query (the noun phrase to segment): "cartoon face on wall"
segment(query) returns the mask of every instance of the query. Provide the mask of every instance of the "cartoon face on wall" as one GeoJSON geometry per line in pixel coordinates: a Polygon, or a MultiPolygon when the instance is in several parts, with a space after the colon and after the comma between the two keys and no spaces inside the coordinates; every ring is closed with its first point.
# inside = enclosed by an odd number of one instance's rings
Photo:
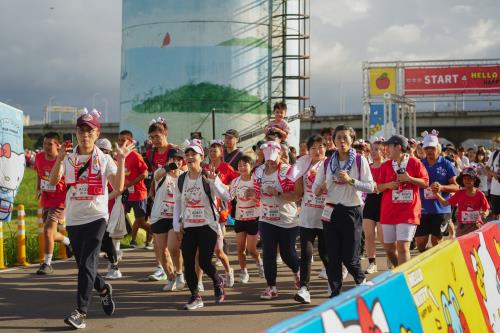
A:
{"type": "Polygon", "coordinates": [[[459,333],[466,333],[470,332],[463,312],[462,311],[458,300],[453,289],[449,287],[447,292],[441,292],[441,301],[444,314],[445,318],[448,328],[448,332],[459,333]]]}
{"type": "Polygon", "coordinates": [[[9,221],[13,207],[14,199],[24,174],[25,163],[25,159],[23,147],[22,120],[22,112],[5,104],[0,103],[0,221],[9,221]]]}

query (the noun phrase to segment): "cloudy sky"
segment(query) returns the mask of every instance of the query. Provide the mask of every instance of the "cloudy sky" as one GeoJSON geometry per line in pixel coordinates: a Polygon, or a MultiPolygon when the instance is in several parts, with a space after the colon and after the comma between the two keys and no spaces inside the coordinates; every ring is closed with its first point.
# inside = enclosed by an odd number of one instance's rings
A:
{"type": "MultiPolygon", "coordinates": [[[[361,65],[362,61],[493,58],[500,58],[500,0],[421,0],[415,1],[375,0],[312,0],[311,13],[311,97],[320,114],[357,113],[361,108],[361,65]]],[[[121,0],[0,0],[0,11],[0,100],[24,110],[34,119],[42,119],[42,110],[50,101],[55,105],[92,106],[93,102],[102,110],[108,104],[110,119],[117,121],[119,116],[120,53],[121,39],[121,0]]]]}

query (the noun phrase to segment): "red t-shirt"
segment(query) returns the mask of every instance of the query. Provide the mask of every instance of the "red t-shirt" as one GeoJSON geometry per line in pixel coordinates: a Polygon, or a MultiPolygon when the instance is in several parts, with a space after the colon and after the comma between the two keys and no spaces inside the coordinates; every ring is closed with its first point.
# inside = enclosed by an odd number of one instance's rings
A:
{"type": "Polygon", "coordinates": [[[465,189],[461,189],[448,199],[450,205],[454,206],[458,206],[457,211],[458,224],[469,224],[482,223],[481,211],[486,211],[489,209],[489,205],[485,195],[482,191],[476,189],[476,192],[472,197],[467,194],[465,189]]]}
{"type": "Polygon", "coordinates": [[[373,164],[371,164],[370,167],[370,169],[373,179],[377,184],[380,183],[379,178],[380,180],[381,170],[381,166],[379,167],[373,167],[373,164]]]}
{"type": "MultiPolygon", "coordinates": [[[[166,165],[167,159],[167,154],[171,147],[171,144],[167,144],[167,148],[163,153],[159,153],[158,149],[154,149],[155,152],[153,158],[151,165],[153,174],[157,169],[164,167],[166,165]]],[[[150,162],[151,160],[151,154],[153,150],[148,150],[146,153],[146,157],[150,162]]]]}
{"type": "MultiPolygon", "coordinates": [[[[238,177],[239,175],[233,168],[230,164],[225,162],[221,162],[219,166],[215,169],[216,173],[219,173],[219,177],[221,180],[223,184],[228,185],[230,184],[232,180],[238,177]]],[[[203,169],[209,170],[210,168],[210,164],[205,164],[203,169]]]]}
{"type": "MultiPolygon", "coordinates": [[[[142,174],[148,169],[146,164],[144,160],[140,154],[136,151],[132,151],[126,158],[125,163],[125,182],[130,182],[142,174]]],[[[130,201],[137,201],[146,199],[147,195],[147,190],[144,183],[144,180],[141,181],[130,187],[128,189],[129,194],[128,199],[130,201]]]]}
{"type": "MultiPolygon", "coordinates": [[[[406,223],[420,225],[421,204],[418,186],[408,183],[402,183],[399,189],[391,190],[385,190],[382,195],[380,224],[395,224],[406,223]]],[[[416,158],[410,156],[406,168],[407,173],[412,177],[416,178],[425,179],[428,183],[429,179],[428,174],[423,164],[416,158]]],[[[380,184],[392,182],[397,180],[397,176],[392,166],[392,160],[388,160],[382,164],[378,181],[380,184]]]]}
{"type": "Polygon", "coordinates": [[[38,177],[40,180],[41,200],[41,204],[43,208],[64,208],[65,204],[66,192],[66,188],[64,178],[63,176],[57,185],[53,186],[48,183],[49,176],[52,169],[55,163],[55,159],[53,160],[46,160],[44,152],[39,152],[35,157],[35,168],[37,172],[38,177]]]}

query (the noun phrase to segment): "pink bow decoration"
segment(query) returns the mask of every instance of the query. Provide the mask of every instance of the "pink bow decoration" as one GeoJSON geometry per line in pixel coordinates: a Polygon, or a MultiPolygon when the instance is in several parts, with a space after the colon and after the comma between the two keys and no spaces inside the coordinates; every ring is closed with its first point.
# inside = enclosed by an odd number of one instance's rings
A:
{"type": "Polygon", "coordinates": [[[9,143],[5,143],[7,144],[0,145],[0,157],[10,158],[11,156],[11,147],[9,143]]]}
{"type": "Polygon", "coordinates": [[[101,114],[101,112],[94,108],[89,112],[87,108],[85,108],[80,112],[80,116],[86,115],[90,115],[96,118],[96,119],[100,118],[101,114]]]}
{"type": "Polygon", "coordinates": [[[157,123],[163,124],[165,123],[165,119],[164,118],[160,116],[161,117],[156,118],[158,119],[153,119],[150,121],[150,125],[157,123]]]}

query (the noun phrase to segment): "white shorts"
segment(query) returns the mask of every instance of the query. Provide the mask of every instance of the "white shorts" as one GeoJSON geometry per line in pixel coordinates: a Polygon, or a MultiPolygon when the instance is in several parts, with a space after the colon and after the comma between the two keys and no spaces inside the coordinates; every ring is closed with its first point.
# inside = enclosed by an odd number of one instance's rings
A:
{"type": "Polygon", "coordinates": [[[412,241],[416,231],[417,225],[413,224],[403,223],[398,224],[381,224],[383,233],[383,239],[385,244],[391,244],[397,241],[407,241],[411,242],[412,241]]]}

